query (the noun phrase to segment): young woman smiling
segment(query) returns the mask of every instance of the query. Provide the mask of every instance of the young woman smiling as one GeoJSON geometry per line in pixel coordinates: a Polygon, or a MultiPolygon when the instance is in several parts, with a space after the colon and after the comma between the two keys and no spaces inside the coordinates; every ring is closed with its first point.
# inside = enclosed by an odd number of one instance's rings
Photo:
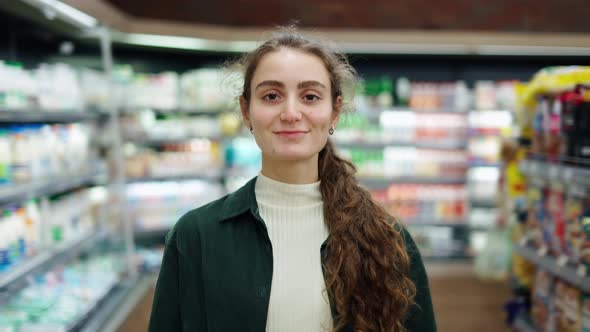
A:
{"type": "Polygon", "coordinates": [[[337,156],[329,137],[336,130],[341,113],[349,103],[356,76],[345,57],[289,29],[267,41],[242,59],[244,84],[239,103],[243,117],[262,153],[262,168],[258,176],[233,193],[184,215],[168,234],[162,266],[156,289],[149,331],[393,331],[434,332],[436,327],[426,273],[417,248],[407,231],[374,200],[368,191],[358,185],[353,164],[337,156]]]}

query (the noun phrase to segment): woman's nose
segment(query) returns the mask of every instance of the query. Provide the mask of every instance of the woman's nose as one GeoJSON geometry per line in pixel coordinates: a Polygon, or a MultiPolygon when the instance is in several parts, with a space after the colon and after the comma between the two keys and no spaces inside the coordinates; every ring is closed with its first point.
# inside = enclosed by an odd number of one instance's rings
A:
{"type": "Polygon", "coordinates": [[[296,100],[293,100],[289,99],[286,103],[282,104],[284,105],[280,115],[280,119],[283,121],[291,122],[300,120],[301,118],[301,113],[299,109],[298,110],[299,105],[298,105],[296,100]]]}

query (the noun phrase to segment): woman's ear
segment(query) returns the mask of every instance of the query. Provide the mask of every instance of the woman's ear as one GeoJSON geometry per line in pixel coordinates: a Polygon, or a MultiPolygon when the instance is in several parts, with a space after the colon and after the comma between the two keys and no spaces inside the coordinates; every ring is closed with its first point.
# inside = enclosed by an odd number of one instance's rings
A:
{"type": "Polygon", "coordinates": [[[248,102],[243,96],[240,96],[239,100],[242,117],[245,125],[250,129],[252,128],[249,117],[248,102]]]}
{"type": "Polygon", "coordinates": [[[338,96],[335,101],[334,106],[333,114],[332,115],[332,120],[331,124],[334,128],[338,125],[340,117],[342,110],[342,97],[340,96],[338,96]]]}

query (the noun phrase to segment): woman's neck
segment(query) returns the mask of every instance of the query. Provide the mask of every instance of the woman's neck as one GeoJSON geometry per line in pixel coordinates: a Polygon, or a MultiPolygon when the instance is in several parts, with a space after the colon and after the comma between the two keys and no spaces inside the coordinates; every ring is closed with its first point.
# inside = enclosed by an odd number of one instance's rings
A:
{"type": "Polygon", "coordinates": [[[262,164],[262,169],[261,171],[263,175],[269,178],[280,182],[292,184],[307,184],[319,181],[318,168],[318,158],[317,155],[309,160],[299,161],[282,161],[270,160],[263,157],[262,164]]]}

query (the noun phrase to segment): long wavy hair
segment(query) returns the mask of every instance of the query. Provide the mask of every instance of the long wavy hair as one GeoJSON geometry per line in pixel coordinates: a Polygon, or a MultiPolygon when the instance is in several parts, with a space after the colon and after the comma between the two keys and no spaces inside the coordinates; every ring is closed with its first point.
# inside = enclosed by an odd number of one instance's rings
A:
{"type": "MultiPolygon", "coordinates": [[[[319,154],[319,165],[320,189],[323,199],[324,219],[330,234],[327,246],[328,254],[324,263],[326,287],[334,310],[334,331],[339,331],[350,323],[355,331],[404,331],[403,322],[415,298],[416,289],[410,277],[410,258],[405,248],[402,229],[383,207],[374,201],[368,191],[360,186],[355,176],[356,170],[352,163],[338,156],[330,139],[319,154]]],[[[242,96],[249,105],[251,95],[251,81],[259,63],[264,56],[283,48],[295,49],[315,55],[322,60],[330,76],[333,106],[339,96],[343,98],[345,105],[349,105],[354,92],[356,73],[345,56],[333,51],[324,43],[317,42],[300,34],[293,28],[285,28],[256,49],[243,57],[240,62],[243,69],[244,81],[242,96]]]]}

